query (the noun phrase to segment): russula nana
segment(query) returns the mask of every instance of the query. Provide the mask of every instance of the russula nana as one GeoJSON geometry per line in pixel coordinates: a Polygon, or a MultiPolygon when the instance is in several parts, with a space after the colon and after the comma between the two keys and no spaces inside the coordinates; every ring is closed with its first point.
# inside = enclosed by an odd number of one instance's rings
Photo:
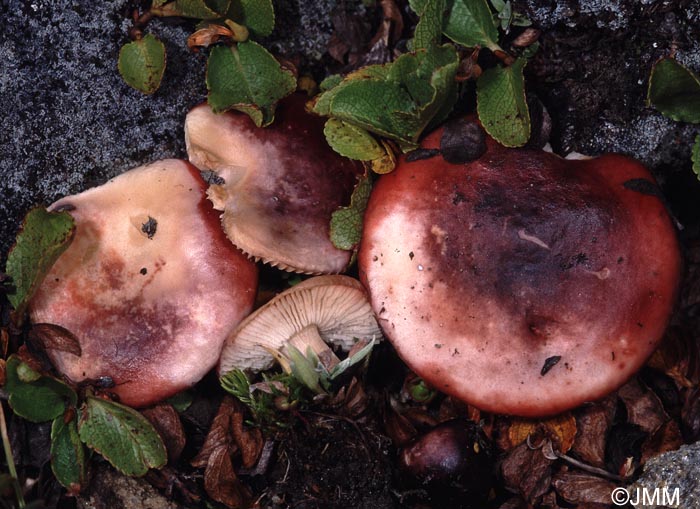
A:
{"type": "Polygon", "coordinates": [[[68,210],[77,223],[74,241],[50,271],[30,304],[32,321],[57,324],[69,330],[79,339],[82,356],[54,350],[47,351],[59,371],[75,382],[109,376],[115,383],[113,390],[122,402],[134,406],[144,406],[170,396],[194,384],[216,364],[224,339],[252,309],[257,283],[257,267],[229,242],[221,230],[218,215],[205,196],[206,185],[196,169],[185,161],[165,160],[131,170],[100,186],[60,200],[50,207],[54,210],[68,210]]]}
{"type": "Polygon", "coordinates": [[[327,145],[323,132],[324,119],[305,111],[306,96],[294,93],[279,104],[274,123],[263,129],[257,128],[246,114],[238,112],[215,114],[206,103],[196,107],[188,113],[185,124],[185,138],[190,161],[200,169],[214,171],[225,183],[212,185],[208,193],[216,209],[223,211],[222,224],[231,241],[250,256],[285,270],[307,273],[337,273],[343,271],[350,261],[350,252],[335,248],[329,238],[331,214],[337,209],[348,204],[358,176],[364,171],[360,163],[340,156],[327,145]]]}
{"type": "MultiPolygon", "coordinates": [[[[360,276],[367,288],[380,325],[407,365],[434,387],[487,411],[528,416],[554,414],[609,394],[638,370],[659,343],[671,314],[680,281],[681,259],[675,230],[652,176],[640,163],[621,155],[606,155],[595,159],[571,161],[543,151],[505,149],[488,136],[486,151],[477,161],[448,164],[440,154],[410,163],[403,157],[394,172],[381,178],[370,197],[359,255],[360,276]]],[[[424,139],[422,149],[439,149],[442,128],[424,139]]]]}
{"type": "Polygon", "coordinates": [[[381,339],[381,333],[361,282],[347,276],[327,275],[308,279],[290,288],[276,296],[245,319],[228,338],[223,348],[218,372],[223,375],[235,368],[253,371],[260,371],[273,366],[274,358],[270,351],[284,352],[288,344],[295,346],[303,355],[309,346],[326,365],[333,365],[337,360],[327,343],[340,347],[343,351],[349,351],[358,339],[381,339]]]}

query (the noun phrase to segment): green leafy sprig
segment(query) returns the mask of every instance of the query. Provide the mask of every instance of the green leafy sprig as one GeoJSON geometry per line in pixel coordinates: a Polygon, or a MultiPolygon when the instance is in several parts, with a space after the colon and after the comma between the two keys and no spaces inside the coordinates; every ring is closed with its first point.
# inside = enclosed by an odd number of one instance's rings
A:
{"type": "MultiPolygon", "coordinates": [[[[649,81],[647,96],[647,106],[653,106],[666,116],[676,121],[700,124],[700,78],[694,73],[679,63],[672,57],[666,57],[657,61],[653,67],[649,81]]],[[[695,139],[691,153],[692,167],[695,174],[700,180],[700,133],[695,139]]]]}
{"type": "Polygon", "coordinates": [[[118,66],[121,75],[128,85],[146,94],[153,94],[160,86],[166,64],[166,53],[164,44],[151,34],[143,35],[143,28],[154,17],[168,17],[175,16],[200,20],[197,30],[188,43],[193,47],[208,46],[219,43],[211,49],[207,64],[206,79],[209,103],[216,112],[234,109],[247,113],[258,127],[265,126],[272,122],[277,101],[296,90],[296,79],[292,71],[283,67],[265,48],[249,38],[265,37],[271,34],[275,23],[274,9],[271,0],[154,0],[149,10],[139,16],[135,16],[135,28],[132,32],[133,41],[123,46],[120,52],[118,66]]]}

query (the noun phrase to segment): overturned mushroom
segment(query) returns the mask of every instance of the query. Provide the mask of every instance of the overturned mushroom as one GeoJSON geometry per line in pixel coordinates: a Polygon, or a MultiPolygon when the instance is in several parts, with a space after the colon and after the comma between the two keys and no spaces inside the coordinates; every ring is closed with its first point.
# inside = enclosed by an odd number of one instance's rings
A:
{"type": "Polygon", "coordinates": [[[169,396],[192,385],[216,364],[224,339],[252,308],[257,282],[257,267],[227,240],[220,227],[218,216],[204,195],[206,185],[196,169],[184,161],[164,160],[129,171],[101,186],[52,204],[52,210],[68,210],[77,223],[74,241],[53,267],[29,305],[33,321],[57,324],[67,329],[78,338],[83,353],[80,357],[59,350],[47,350],[58,370],[75,382],[109,376],[115,383],[113,390],[125,404],[144,406],[169,396]]]}
{"type": "Polygon", "coordinates": [[[346,276],[330,275],[311,278],[296,285],[275,297],[244,320],[228,338],[223,348],[219,368],[222,375],[235,368],[254,371],[261,371],[272,366],[274,358],[270,351],[284,352],[287,345],[292,345],[304,354],[309,346],[327,365],[332,365],[337,361],[326,343],[330,343],[348,352],[357,340],[379,338],[381,334],[363,287],[358,281],[346,276]]]}
{"type": "MultiPolygon", "coordinates": [[[[381,178],[369,201],[359,256],[360,275],[367,287],[381,326],[407,364],[431,385],[485,410],[528,416],[550,415],[601,397],[618,387],[642,366],[661,338],[670,316],[680,281],[681,260],[675,231],[652,177],[640,163],[620,155],[608,155],[589,160],[571,161],[537,150],[507,150],[488,137],[486,152],[477,161],[451,164],[439,156],[414,162],[401,160],[395,172],[381,178]]],[[[441,133],[440,129],[424,140],[423,149],[438,149],[441,133]]]]}
{"type": "Polygon", "coordinates": [[[186,116],[185,137],[190,161],[202,170],[211,170],[224,180],[225,184],[212,184],[208,194],[216,209],[221,210],[223,227],[233,243],[254,258],[286,270],[308,273],[337,273],[343,271],[350,261],[350,252],[335,248],[329,238],[331,214],[340,207],[348,204],[358,176],[364,171],[361,164],[338,155],[326,144],[323,129],[324,120],[305,111],[305,95],[295,94],[279,104],[274,124],[264,129],[257,128],[247,115],[236,111],[215,115],[208,105],[197,106],[186,116]]]}

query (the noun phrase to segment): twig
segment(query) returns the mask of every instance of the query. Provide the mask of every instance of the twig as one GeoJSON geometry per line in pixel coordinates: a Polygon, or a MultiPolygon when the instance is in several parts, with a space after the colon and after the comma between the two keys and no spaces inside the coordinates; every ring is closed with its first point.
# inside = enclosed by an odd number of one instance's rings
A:
{"type": "Polygon", "coordinates": [[[2,437],[2,441],[9,472],[13,480],[14,488],[19,509],[25,509],[25,502],[20,484],[19,482],[8,433],[3,404],[0,402],[0,433],[2,437]]]}

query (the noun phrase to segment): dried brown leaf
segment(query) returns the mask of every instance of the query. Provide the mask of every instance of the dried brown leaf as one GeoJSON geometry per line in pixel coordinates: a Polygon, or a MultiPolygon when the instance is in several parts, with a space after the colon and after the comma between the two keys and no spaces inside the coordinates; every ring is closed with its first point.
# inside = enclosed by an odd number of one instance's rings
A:
{"type": "Polygon", "coordinates": [[[641,465],[645,464],[649,459],[662,453],[672,451],[678,449],[683,443],[683,438],[677,422],[673,420],[670,420],[659,428],[655,434],[647,438],[642,447],[642,454],[640,462],[641,465]]]}
{"type": "Polygon", "coordinates": [[[552,469],[552,460],[546,458],[539,449],[530,449],[524,442],[512,450],[501,463],[501,471],[506,488],[520,495],[531,504],[535,504],[538,498],[548,491],[551,483],[552,469]]]}
{"type": "Polygon", "coordinates": [[[498,508],[500,509],[530,509],[527,503],[519,497],[513,497],[507,501],[498,508]]]}
{"type": "Polygon", "coordinates": [[[385,433],[391,438],[395,446],[400,447],[404,446],[416,437],[417,431],[413,424],[397,410],[393,406],[388,400],[384,407],[383,417],[385,433]]]}
{"type": "Polygon", "coordinates": [[[0,386],[4,386],[6,381],[6,364],[5,359],[0,359],[0,386]]]}
{"type": "Polygon", "coordinates": [[[33,324],[29,332],[29,339],[37,346],[45,350],[50,349],[70,353],[77,356],[81,356],[81,347],[79,341],[75,335],[68,330],[58,325],[46,323],[33,324]]]}
{"type": "Polygon", "coordinates": [[[682,409],[681,416],[682,423],[685,439],[690,443],[700,440],[700,387],[696,387],[687,392],[684,404],[682,409]]]}
{"type": "Polygon", "coordinates": [[[241,453],[243,468],[252,468],[256,463],[262,451],[264,443],[260,429],[251,427],[244,424],[244,406],[238,402],[234,400],[234,409],[231,415],[231,428],[233,439],[241,453]]]}
{"type": "Polygon", "coordinates": [[[9,346],[9,331],[5,328],[0,328],[0,355],[3,359],[7,357],[8,350],[9,346]]]}
{"type": "Polygon", "coordinates": [[[225,448],[219,447],[214,450],[209,458],[204,476],[204,483],[207,494],[214,500],[232,509],[248,507],[251,499],[251,492],[237,477],[234,470],[230,454],[225,448]]]}
{"type": "Polygon", "coordinates": [[[481,412],[480,410],[452,397],[448,396],[441,401],[438,413],[438,421],[443,422],[459,418],[463,418],[477,422],[481,419],[481,412]]]}
{"type": "Polygon", "coordinates": [[[597,402],[581,407],[575,411],[577,426],[577,433],[571,450],[579,458],[586,463],[601,468],[605,467],[605,453],[606,439],[614,418],[616,406],[616,395],[611,395],[597,402]]]}
{"type": "Polygon", "coordinates": [[[679,387],[688,388],[700,384],[700,351],[693,334],[680,327],[676,326],[668,329],[660,346],[653,354],[647,363],[648,366],[665,373],[674,380],[679,387]]]}
{"type": "Polygon", "coordinates": [[[149,420],[161,437],[168,453],[168,460],[169,464],[175,463],[179,458],[185,446],[186,441],[186,437],[184,429],[178,413],[172,405],[166,404],[160,404],[156,406],[142,411],[141,413],[149,420]]]}
{"type": "Polygon", "coordinates": [[[515,418],[511,420],[508,430],[508,439],[509,445],[508,449],[511,449],[524,442],[531,435],[539,434],[550,439],[558,452],[565,453],[572,447],[577,431],[576,420],[571,412],[567,412],[551,418],[543,420],[538,420],[515,418]]]}
{"type": "Polygon", "coordinates": [[[644,431],[650,434],[655,433],[669,418],[658,396],[641,383],[638,378],[634,378],[618,389],[618,396],[623,402],[627,410],[628,418],[628,422],[637,425],[644,431]]]}
{"type": "Polygon", "coordinates": [[[233,33],[229,28],[219,25],[213,24],[196,31],[188,37],[187,42],[188,47],[192,50],[195,50],[202,47],[207,47],[218,42],[223,38],[230,39],[233,37],[233,33]]]}
{"type": "Polygon", "coordinates": [[[602,504],[609,504],[611,500],[611,494],[617,486],[616,483],[585,473],[563,470],[554,475],[552,481],[552,485],[560,496],[566,501],[573,504],[589,503],[602,504]]]}
{"type": "Polygon", "coordinates": [[[234,412],[234,399],[227,395],[222,401],[218,411],[212,422],[211,426],[201,450],[191,462],[192,466],[199,468],[206,467],[212,454],[219,449],[223,449],[230,453],[229,449],[234,445],[231,427],[232,416],[234,412]]]}
{"type": "Polygon", "coordinates": [[[394,0],[381,0],[380,5],[382,9],[383,19],[379,29],[370,42],[371,47],[380,39],[385,40],[388,46],[393,46],[401,37],[404,27],[403,17],[399,8],[394,0]]]}

